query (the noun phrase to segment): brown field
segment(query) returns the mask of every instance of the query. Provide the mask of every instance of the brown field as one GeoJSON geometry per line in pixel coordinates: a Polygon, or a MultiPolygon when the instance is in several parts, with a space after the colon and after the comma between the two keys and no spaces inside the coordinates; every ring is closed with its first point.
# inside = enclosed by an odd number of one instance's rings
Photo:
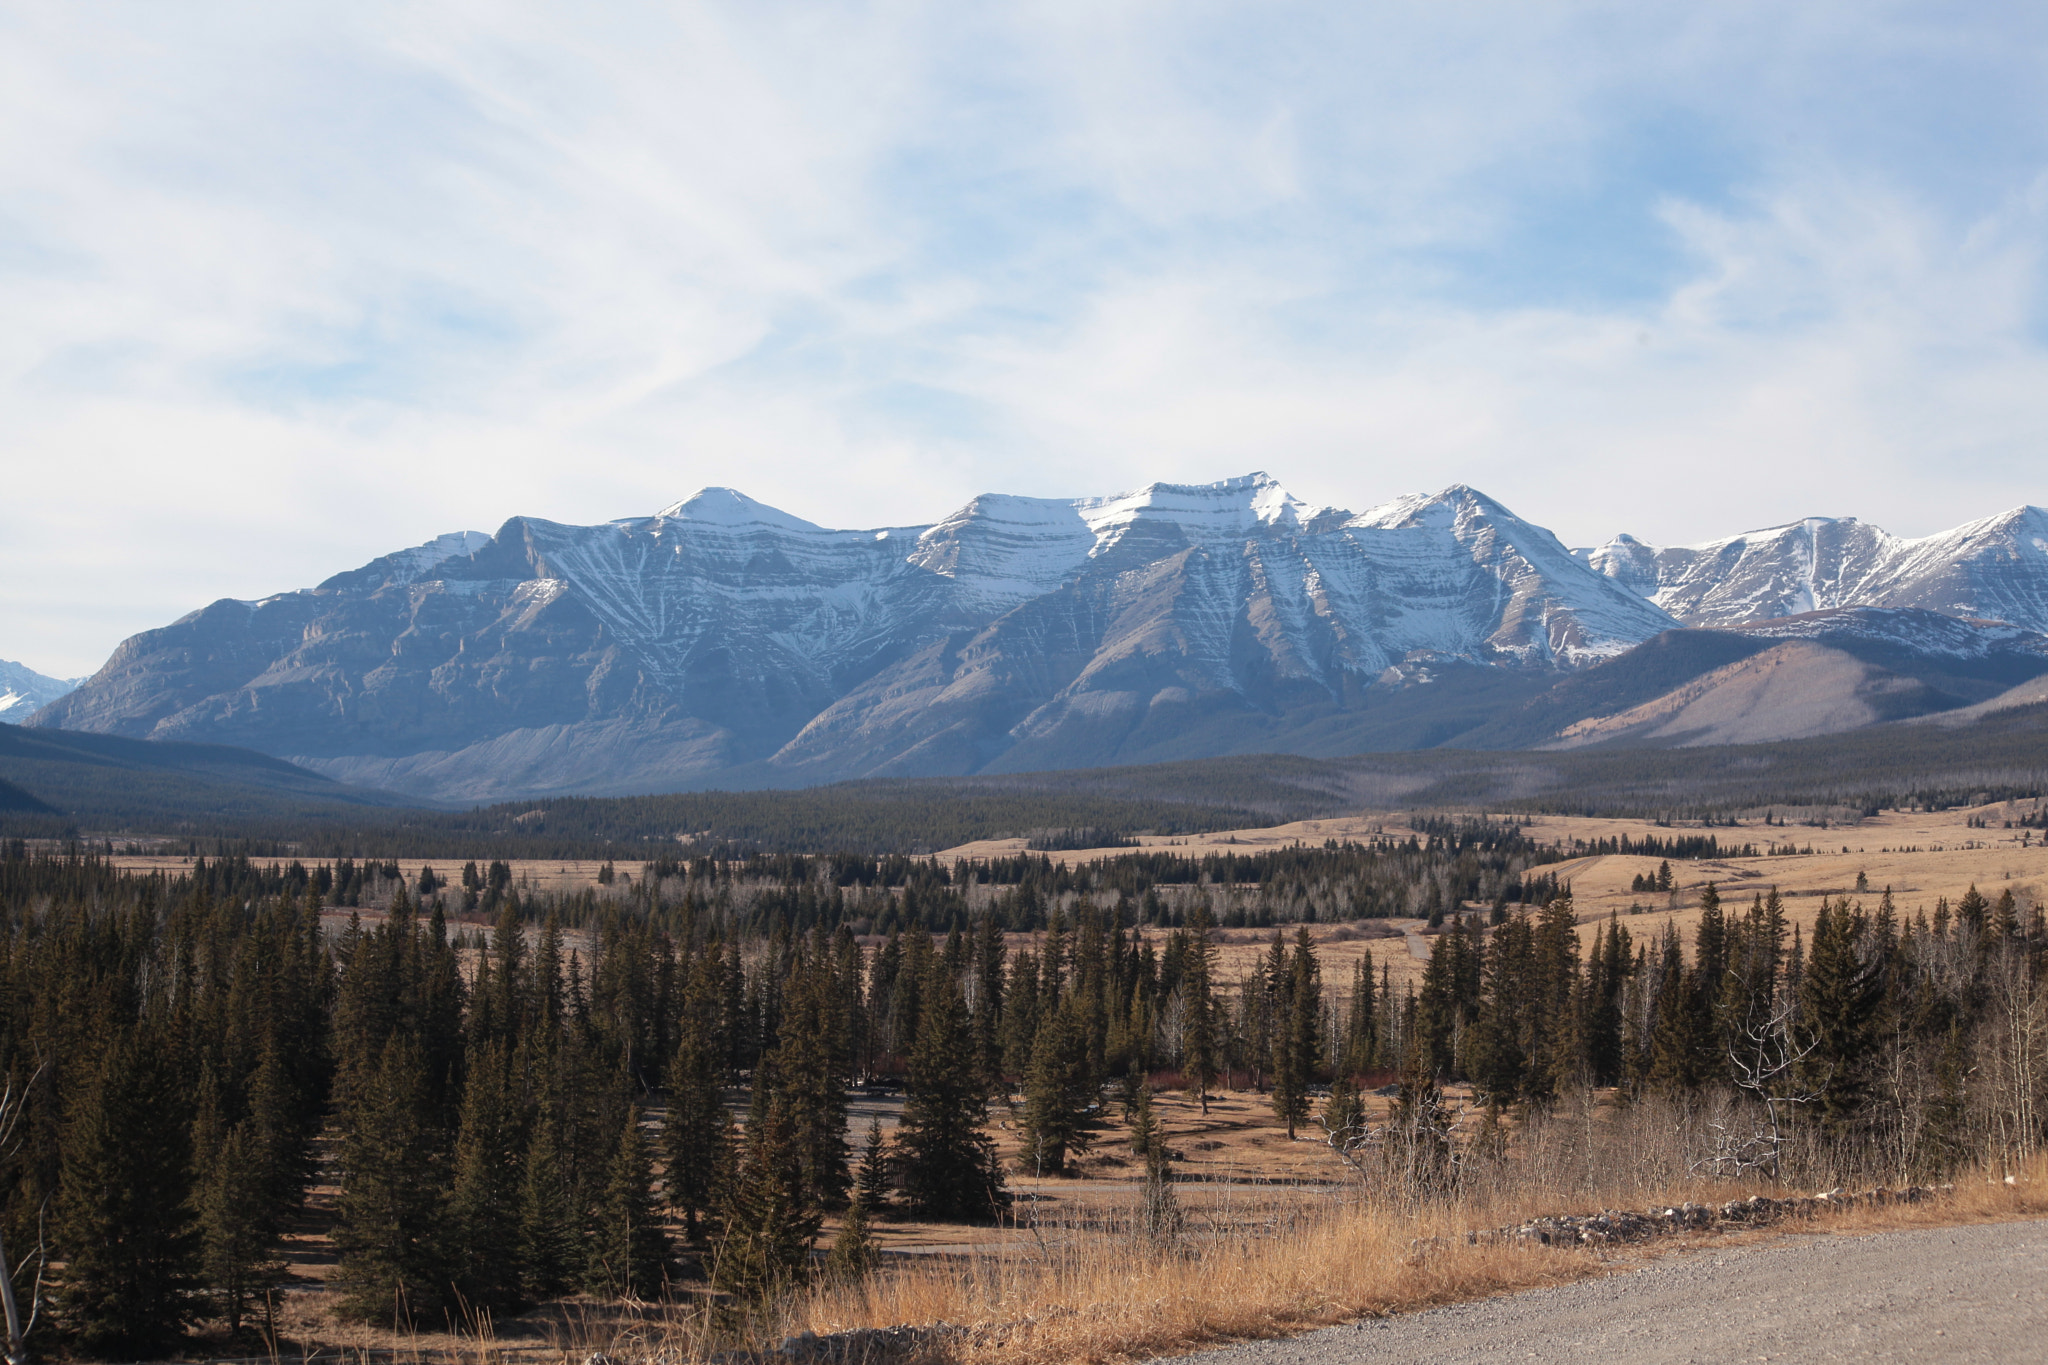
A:
{"type": "MultiPolygon", "coordinates": [[[[1672,921],[1689,943],[1698,919],[1698,894],[1708,881],[1716,883],[1726,909],[1741,911],[1755,895],[1778,889],[1789,921],[1809,933],[1823,897],[1850,895],[1874,909],[1881,892],[1890,886],[1901,919],[1933,910],[1938,898],[1956,902],[1972,885],[1994,900],[2009,886],[2025,907],[2048,903],[2048,842],[2039,830],[2005,830],[2003,821],[2034,812],[2031,803],[1920,813],[1890,812],[1845,826],[1662,827],[1648,821],[1538,815],[1530,818],[1529,837],[1540,842],[1713,834],[1724,844],[1795,844],[1813,854],[1673,862],[1674,894],[1630,892],[1632,878],[1657,871],[1660,859],[1620,855],[1577,858],[1542,868],[1571,883],[1578,920],[1585,926],[1618,914],[1639,942],[1672,921]],[[1853,892],[1859,871],[1867,877],[1869,892],[1853,892]],[[1982,818],[1991,828],[1971,828],[1972,818],[1982,818]]],[[[1139,843],[1194,856],[1385,836],[1405,838],[1412,832],[1403,815],[1387,812],[1177,838],[1141,837],[1139,843]]],[[[1361,953],[1392,965],[1396,989],[1419,975],[1430,945],[1418,919],[1311,926],[1327,983],[1342,987],[1361,953]],[[1353,935],[1390,930],[1402,938],[1369,939],[1353,935]]],[[[1271,930],[1221,931],[1223,980],[1237,980],[1271,938],[1271,930]]],[[[959,859],[1013,856],[1023,851],[1022,839],[966,844],[936,856],[959,859]]],[[[1071,867],[1112,857],[1129,850],[1103,849],[1044,854],[1071,867]]],[[[1592,933],[1581,938],[1590,952],[1592,933]]]]}
{"type": "MultiPolygon", "coordinates": [[[[1754,895],[1778,888],[1789,920],[1809,934],[1823,896],[1852,895],[1858,872],[1866,875],[1870,890],[1857,897],[1873,909],[1884,888],[1891,887],[1901,919],[1933,910],[1939,897],[1954,903],[1973,885],[1993,900],[2009,886],[2025,907],[2048,903],[2048,842],[2038,830],[2004,830],[2002,822],[2033,810],[2032,803],[1921,813],[1892,812],[1829,828],[1748,824],[1738,828],[1663,827],[1647,821],[1555,816],[1531,816],[1530,837],[1541,842],[1712,833],[1724,844],[1794,844],[1814,854],[1674,862],[1674,894],[1630,893],[1631,878],[1656,871],[1659,859],[1617,855],[1578,858],[1543,868],[1572,883],[1579,922],[1589,926],[1617,913],[1640,944],[1671,921],[1689,943],[1698,919],[1698,892],[1710,880],[1717,884],[1726,908],[1739,912],[1754,895]],[[1972,818],[1984,819],[1990,828],[1970,828],[1972,818]]],[[[1419,978],[1431,947],[1421,921],[1391,919],[1310,926],[1328,988],[1347,991],[1354,963],[1369,951],[1376,966],[1389,965],[1396,990],[1419,978]]],[[[1404,814],[1367,814],[1184,837],[1141,836],[1140,845],[1192,856],[1387,836],[1405,838],[1412,832],[1404,814]]],[[[598,888],[599,861],[525,860],[511,863],[515,883],[539,892],[569,893],[598,888]]],[[[1218,930],[1220,982],[1235,983],[1269,945],[1273,930],[1218,930]]],[[[933,856],[952,861],[1014,856],[1026,850],[1022,839],[969,843],[933,856]]],[[[177,872],[192,861],[180,856],[116,856],[113,861],[132,870],[177,872]]],[[[459,859],[397,859],[409,881],[430,864],[443,877],[459,877],[459,859]]],[[[1100,861],[1130,850],[1100,849],[1043,854],[1069,867],[1100,861]]],[[[641,879],[646,863],[620,860],[613,865],[622,878],[641,879]]],[[[1013,944],[1028,945],[1035,935],[1012,935],[1013,944]]],[[[1591,951],[1590,928],[1581,941],[1591,951]]],[[[483,920],[458,916],[473,927],[483,920]]]]}

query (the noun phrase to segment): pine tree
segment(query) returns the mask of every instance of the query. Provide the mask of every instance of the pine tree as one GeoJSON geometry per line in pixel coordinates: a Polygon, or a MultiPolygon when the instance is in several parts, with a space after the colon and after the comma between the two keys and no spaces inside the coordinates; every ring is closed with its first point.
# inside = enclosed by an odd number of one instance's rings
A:
{"type": "Polygon", "coordinates": [[[1279,994],[1280,1017],[1275,1020],[1274,1088],[1272,1102],[1275,1114],[1286,1126],[1290,1141],[1296,1137],[1298,1126],[1309,1118],[1308,1087],[1320,1062],[1321,991],[1319,966],[1305,925],[1297,930],[1296,947],[1283,966],[1284,991],[1279,994]]]}
{"type": "Polygon", "coordinates": [[[1529,1092],[1541,1099],[1580,1079],[1583,1069],[1583,1036],[1576,1010],[1580,998],[1579,981],[1580,954],[1574,905],[1568,892],[1547,904],[1534,920],[1532,940],[1529,1092]]]}
{"type": "Polygon", "coordinates": [[[719,1173],[726,1161],[727,1115],[706,1021],[697,1006],[692,1005],[678,1022],[679,1040],[668,1074],[669,1105],[663,1131],[668,1203],[684,1220],[687,1237],[695,1243],[715,1213],[719,1173]]]}
{"type": "Polygon", "coordinates": [[[826,1278],[839,1283],[857,1282],[870,1274],[877,1259],[877,1250],[869,1227],[865,1197],[856,1189],[826,1260],[824,1271],[826,1278]]]}
{"type": "Polygon", "coordinates": [[[1340,1074],[1333,1082],[1320,1122],[1325,1132],[1341,1145],[1366,1116],[1363,1101],[1357,1086],[1347,1074],[1340,1074]]]}
{"type": "Polygon", "coordinates": [[[1355,1077],[1365,1074],[1375,1065],[1378,1056],[1377,1017],[1372,954],[1368,949],[1354,968],[1352,988],[1347,1010],[1343,1041],[1337,1069],[1340,1074],[1355,1077]]]}
{"type": "Polygon", "coordinates": [[[1702,981],[1684,966],[1679,937],[1673,927],[1667,923],[1660,940],[1650,1044],[1649,1079],[1652,1085],[1670,1094],[1695,1092],[1706,1081],[1713,1042],[1711,1018],[1702,981]]]}
{"type": "Polygon", "coordinates": [[[278,1253],[277,1183],[255,1123],[246,1119],[231,1126],[208,1154],[201,1155],[195,1201],[203,1249],[202,1261],[206,1282],[212,1287],[231,1334],[239,1333],[250,1303],[287,1276],[289,1268],[278,1253]]]}
{"type": "Polygon", "coordinates": [[[499,1314],[519,1306],[528,1277],[519,1257],[523,1177],[520,1168],[525,1145],[523,1126],[510,1089],[507,1060],[497,1043],[472,1059],[468,1072],[453,1165],[453,1188],[449,1213],[450,1267],[455,1288],[467,1304],[499,1314]]]}
{"type": "Polygon", "coordinates": [[[192,1215],[189,1132],[167,1060],[144,1039],[125,1031],[107,1043],[65,1122],[53,1242],[64,1260],[56,1300],[67,1324],[89,1353],[133,1357],[167,1351],[194,1315],[199,1242],[192,1215]]]}
{"type": "Polygon", "coordinates": [[[867,1211],[879,1212],[887,1207],[889,1195],[887,1154],[879,1118],[871,1118],[855,1180],[854,1196],[867,1211]]]}
{"type": "Polygon", "coordinates": [[[581,1267],[580,1221],[561,1147],[561,1124],[549,1105],[541,1106],[536,1116],[522,1164],[517,1249],[522,1295],[529,1301],[548,1300],[568,1291],[581,1267]]]}
{"type": "Polygon", "coordinates": [[[731,1190],[723,1202],[723,1225],[715,1248],[712,1275],[714,1285],[744,1300],[761,1301],[774,1296],[802,1280],[809,1268],[810,1249],[823,1219],[816,1205],[808,1199],[794,1119],[789,1106],[772,1096],[757,1093],[754,1113],[748,1123],[731,1190]]]}
{"type": "Polygon", "coordinates": [[[1177,1242],[1184,1229],[1184,1219],[1172,1184],[1172,1164],[1174,1155],[1168,1143],[1166,1132],[1155,1111],[1149,1086],[1140,1083],[1134,1092],[1127,1119],[1133,1152],[1144,1162],[1143,1204],[1144,1230],[1147,1237],[1156,1247],[1177,1242]]]}
{"type": "Polygon", "coordinates": [[[844,1089],[833,1065],[831,1040],[844,1032],[844,1022],[835,1010],[832,982],[820,958],[813,953],[798,966],[790,986],[778,1044],[766,1065],[774,1072],[778,1094],[789,1107],[804,1174],[807,1200],[824,1209],[844,1203],[848,1180],[844,1089]]]}
{"type": "Polygon", "coordinates": [[[1085,1153],[1092,1144],[1096,1125],[1093,1115],[1100,1091],[1091,1070],[1086,1037],[1080,1021],[1080,997],[1072,994],[1042,1022],[1025,1086],[1023,1159],[1039,1175],[1065,1175],[1070,1156],[1085,1153]]]}
{"type": "Polygon", "coordinates": [[[1829,1129],[1839,1133],[1860,1116],[1868,1086],[1868,1069],[1875,1050],[1874,1020],[1884,990],[1883,962],[1864,962],[1860,950],[1867,926],[1866,917],[1843,900],[1824,903],[1815,924],[1810,951],[1796,987],[1799,1004],[1799,1036],[1805,1056],[1801,1066],[1801,1079],[1820,1093],[1819,1115],[1829,1129]]]}
{"type": "Polygon", "coordinates": [[[662,1292],[668,1279],[670,1258],[667,1237],[654,1208],[652,1171],[637,1108],[629,1108],[593,1212],[586,1285],[593,1292],[613,1298],[654,1298],[662,1292]]]}
{"type": "Polygon", "coordinates": [[[1494,930],[1484,958],[1484,997],[1474,1026],[1468,1031],[1464,1069],[1492,1107],[1517,1104],[1526,1089],[1529,1066],[1529,1050],[1525,1024],[1529,1012],[1533,955],[1533,933],[1527,915],[1515,915],[1494,930]]]}
{"type": "Polygon", "coordinates": [[[445,1253],[447,1169],[444,1135],[431,1121],[437,1110],[418,1047],[395,1037],[386,1044],[374,1068],[352,1088],[343,1117],[342,1178],[335,1239],[339,1253],[339,1280],[346,1291],[340,1308],[348,1315],[365,1321],[405,1323],[438,1315],[448,1279],[445,1253]]]}
{"type": "Polygon", "coordinates": [[[956,985],[942,977],[933,980],[910,1061],[907,1098],[898,1138],[905,1199],[918,1217],[973,1220],[991,1217],[1010,1201],[992,1142],[980,1129],[986,1120],[986,1100],[973,1061],[965,1009],[956,985]]]}

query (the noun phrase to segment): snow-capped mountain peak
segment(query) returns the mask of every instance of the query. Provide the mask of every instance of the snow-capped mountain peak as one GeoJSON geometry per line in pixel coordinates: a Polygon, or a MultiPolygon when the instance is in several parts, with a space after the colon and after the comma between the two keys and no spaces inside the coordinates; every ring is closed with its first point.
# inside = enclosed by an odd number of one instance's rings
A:
{"type": "Polygon", "coordinates": [[[1101,498],[1079,499],[1072,504],[1096,539],[1096,554],[1105,553],[1139,529],[1167,526],[1177,529],[1189,544],[1206,546],[1225,543],[1267,530],[1284,531],[1302,528],[1325,511],[1297,499],[1268,474],[1261,471],[1205,484],[1154,483],[1134,491],[1101,498]]]}
{"type": "Polygon", "coordinates": [[[61,679],[44,675],[20,663],[0,660],[0,722],[18,723],[39,709],[76,689],[85,679],[61,679]]]}
{"type": "Polygon", "coordinates": [[[1851,517],[1813,517],[1688,546],[1657,549],[1623,535],[1597,549],[1574,552],[1591,567],[1657,603],[1686,625],[1719,627],[1847,607],[1923,608],[1958,617],[2006,621],[2030,630],[2048,630],[2048,510],[2027,505],[1927,537],[1904,539],[1851,517]]]}
{"type": "Polygon", "coordinates": [[[1056,499],[985,493],[933,524],[827,529],[724,487],[706,488],[654,515],[585,526],[514,516],[493,537],[462,531],[387,555],[308,591],[213,605],[127,641],[93,680],[42,709],[36,722],[133,736],[247,744],[352,780],[460,800],[545,791],[661,790],[704,781],[772,782],[1133,762],[1284,746],[1292,725],[1319,747],[1369,742],[1387,688],[1433,685],[1526,696],[1687,623],[1729,624],[1849,606],[1914,607],[1922,616],[1787,621],[1788,643],[1816,631],[1868,651],[1967,660],[1970,649],[2023,673],[2034,647],[1948,618],[1997,618],[2034,630],[2048,626],[2048,512],[2024,507],[1937,536],[1905,542],[1856,520],[1815,518],[1690,547],[1659,549],[1627,536],[1578,552],[1468,484],[1391,500],[1359,515],[1305,503],[1264,472],[1200,484],[1157,483],[1109,496],[1056,499]]]}
{"type": "Polygon", "coordinates": [[[654,514],[655,520],[678,520],[710,525],[735,527],[766,526],[799,531],[821,531],[825,528],[756,500],[737,490],[725,487],[705,487],[688,497],[666,507],[654,514]]]}

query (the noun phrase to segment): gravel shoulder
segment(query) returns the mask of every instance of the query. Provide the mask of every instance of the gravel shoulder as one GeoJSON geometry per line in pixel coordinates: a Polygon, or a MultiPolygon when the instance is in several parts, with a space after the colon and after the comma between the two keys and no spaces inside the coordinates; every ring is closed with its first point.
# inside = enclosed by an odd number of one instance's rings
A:
{"type": "Polygon", "coordinates": [[[1434,1365],[1511,1361],[1574,1362],[1621,1360],[1640,1365],[1735,1361],[1847,1361],[2048,1362],[2048,1219],[1872,1234],[1799,1234],[1750,1246],[1714,1248],[1664,1257],[1639,1269],[1557,1287],[1177,1357],[1194,1365],[1347,1365],[1351,1362],[1429,1361],[1434,1365]]]}

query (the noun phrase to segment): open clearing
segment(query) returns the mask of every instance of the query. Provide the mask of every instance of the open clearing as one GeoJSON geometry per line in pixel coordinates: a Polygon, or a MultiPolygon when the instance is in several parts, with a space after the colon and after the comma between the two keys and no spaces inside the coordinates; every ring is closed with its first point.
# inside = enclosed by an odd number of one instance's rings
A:
{"type": "Polygon", "coordinates": [[[1178,1357],[1192,1365],[1317,1365],[1426,1360],[1443,1365],[1504,1361],[1571,1362],[1626,1360],[1638,1365],[1745,1360],[2011,1362],[2048,1360],[2048,1220],[1869,1234],[1797,1234],[1746,1246],[1720,1246],[1663,1258],[1627,1273],[1178,1357]]]}

